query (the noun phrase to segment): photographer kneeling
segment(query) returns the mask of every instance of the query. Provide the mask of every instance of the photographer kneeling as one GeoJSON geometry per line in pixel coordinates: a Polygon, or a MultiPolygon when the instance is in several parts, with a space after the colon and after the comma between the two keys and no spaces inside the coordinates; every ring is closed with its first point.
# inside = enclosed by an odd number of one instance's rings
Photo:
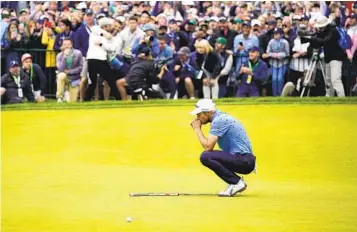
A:
{"type": "Polygon", "coordinates": [[[132,63],[128,74],[125,78],[125,82],[126,82],[132,95],[136,95],[140,98],[146,99],[151,98],[159,98],[160,94],[152,89],[152,85],[159,83],[158,75],[158,71],[154,63],[150,48],[146,47],[142,47],[137,55],[137,60],[132,63]]]}
{"type": "Polygon", "coordinates": [[[317,20],[315,26],[317,30],[316,36],[312,37],[308,36],[304,33],[300,33],[299,36],[301,36],[301,42],[306,43],[310,42],[310,47],[318,49],[323,46],[324,54],[324,59],[326,63],[326,78],[325,82],[326,92],[326,96],[334,96],[334,91],[336,91],[338,97],[344,97],[345,95],[344,89],[341,78],[342,74],[342,63],[346,58],[346,54],[339,44],[339,40],[341,39],[334,23],[330,22],[328,18],[324,16],[320,16],[317,20]]]}

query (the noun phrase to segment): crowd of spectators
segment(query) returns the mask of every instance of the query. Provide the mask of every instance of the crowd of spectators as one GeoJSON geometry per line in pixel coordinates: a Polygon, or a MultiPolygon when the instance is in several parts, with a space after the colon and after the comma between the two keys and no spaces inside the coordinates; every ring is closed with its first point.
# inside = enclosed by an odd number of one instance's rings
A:
{"type": "Polygon", "coordinates": [[[65,102],[116,99],[128,100],[132,97],[155,97],[171,99],[184,98],[192,99],[201,98],[276,96],[299,96],[303,88],[308,87],[310,96],[346,96],[357,95],[357,2],[314,1],[298,2],[258,1],[254,2],[230,1],[192,1],[185,0],[176,2],[170,1],[153,1],[141,2],[119,1],[63,1],[1,2],[1,103],[17,103],[25,101],[42,102],[53,94],[59,102],[65,102]],[[306,74],[312,67],[313,61],[317,61],[312,79],[307,80],[306,74]]]}

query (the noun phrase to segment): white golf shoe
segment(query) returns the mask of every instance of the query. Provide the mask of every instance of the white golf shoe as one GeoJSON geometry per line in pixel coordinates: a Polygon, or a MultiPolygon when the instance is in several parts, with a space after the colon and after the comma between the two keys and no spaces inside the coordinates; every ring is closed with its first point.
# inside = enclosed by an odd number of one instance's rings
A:
{"type": "Polygon", "coordinates": [[[233,185],[228,185],[228,187],[223,191],[219,192],[219,194],[218,195],[222,197],[229,197],[233,196],[238,193],[243,192],[247,187],[246,183],[244,181],[242,177],[237,184],[233,185]]]}

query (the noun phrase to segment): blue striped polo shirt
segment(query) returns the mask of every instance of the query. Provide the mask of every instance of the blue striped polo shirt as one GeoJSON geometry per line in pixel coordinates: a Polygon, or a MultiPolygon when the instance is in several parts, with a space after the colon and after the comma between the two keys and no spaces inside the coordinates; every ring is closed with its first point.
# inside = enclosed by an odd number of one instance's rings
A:
{"type": "Polygon", "coordinates": [[[218,110],[214,114],[210,130],[210,134],[214,135],[218,137],[218,144],[221,150],[233,154],[248,154],[246,153],[252,154],[252,148],[251,143],[245,130],[242,125],[238,120],[231,116],[218,110]]]}

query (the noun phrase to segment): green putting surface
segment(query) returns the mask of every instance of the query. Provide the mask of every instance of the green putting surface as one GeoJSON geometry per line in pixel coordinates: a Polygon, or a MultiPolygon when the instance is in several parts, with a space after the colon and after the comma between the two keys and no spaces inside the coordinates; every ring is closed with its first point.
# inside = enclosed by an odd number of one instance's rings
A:
{"type": "Polygon", "coordinates": [[[267,103],[262,100],[246,100],[217,101],[218,108],[231,114],[241,121],[249,134],[258,163],[258,173],[245,176],[248,187],[246,191],[234,198],[222,198],[210,196],[154,197],[129,197],[130,192],[164,192],[217,193],[227,186],[215,174],[200,164],[199,157],[202,150],[190,126],[192,118],[189,114],[195,102],[189,101],[177,101],[177,107],[159,107],[165,101],[139,103],[97,102],[81,104],[59,104],[55,103],[15,105],[4,107],[2,114],[2,231],[11,232],[72,232],[142,231],[164,232],[177,231],[299,231],[354,231],[357,226],[357,145],[356,141],[357,121],[356,99],[322,99],[317,98],[299,102],[272,99],[267,103]],[[51,110],[56,106],[76,109],[84,107],[93,110],[51,110]],[[104,105],[116,108],[129,105],[136,107],[112,109],[92,109],[104,105]],[[18,109],[33,109],[34,106],[42,110],[24,111],[18,109]],[[126,221],[127,217],[133,218],[131,224],[126,221]]]}

